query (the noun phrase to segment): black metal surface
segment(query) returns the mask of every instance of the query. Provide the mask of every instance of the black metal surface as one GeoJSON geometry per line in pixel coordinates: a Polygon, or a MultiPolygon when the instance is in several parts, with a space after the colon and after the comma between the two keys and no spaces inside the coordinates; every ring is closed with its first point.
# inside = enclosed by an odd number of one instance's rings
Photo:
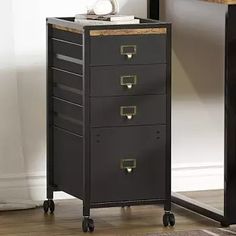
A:
{"type": "Polygon", "coordinates": [[[83,135],[83,122],[61,114],[55,113],[54,114],[54,126],[61,128],[69,132],[71,132],[78,135],[83,135]]]}
{"type": "Polygon", "coordinates": [[[82,76],[70,72],[52,68],[53,86],[53,96],[80,105],[82,105],[83,96],[83,87],[82,76]]]}
{"type": "Polygon", "coordinates": [[[91,202],[104,202],[153,199],[164,199],[165,195],[165,155],[166,133],[166,126],[138,126],[133,127],[103,128],[92,129],[91,134],[91,202]],[[125,159],[134,159],[136,162],[136,167],[129,173],[123,168],[121,168],[121,160],[125,159]]]}
{"type": "Polygon", "coordinates": [[[185,197],[184,196],[180,194],[172,193],[172,202],[184,207],[190,210],[205,216],[212,219],[220,222],[224,222],[225,218],[224,220],[223,212],[217,211],[217,209],[210,208],[209,206],[193,200],[193,199],[185,197]]]}
{"type": "Polygon", "coordinates": [[[53,132],[52,127],[53,121],[52,110],[52,100],[53,88],[53,83],[51,67],[52,65],[52,46],[50,38],[51,38],[52,34],[52,26],[48,24],[47,25],[47,86],[46,90],[47,94],[47,115],[46,120],[47,124],[47,131],[46,135],[47,143],[47,148],[46,153],[47,151],[47,162],[46,160],[47,166],[47,199],[52,199],[53,197],[53,190],[52,188],[54,184],[53,175],[54,171],[53,166],[53,132]]]}
{"type": "Polygon", "coordinates": [[[83,107],[77,104],[69,102],[66,101],[58,98],[53,98],[53,112],[59,114],[63,115],[67,117],[75,120],[80,121],[82,122],[83,118],[83,107]]]}
{"type": "Polygon", "coordinates": [[[83,199],[83,190],[82,186],[83,184],[83,140],[82,136],[76,135],[65,130],[60,128],[55,127],[53,130],[54,148],[53,156],[54,156],[53,166],[54,172],[54,178],[58,187],[60,190],[68,193],[81,199],[83,199]],[[75,181],[77,186],[75,188],[75,181]]]}
{"type": "Polygon", "coordinates": [[[67,56],[78,59],[82,59],[82,49],[83,49],[81,45],[75,44],[67,41],[63,41],[56,39],[53,38],[52,41],[52,49],[54,54],[60,54],[66,56],[67,56]]]}
{"type": "Polygon", "coordinates": [[[114,207],[118,207],[123,206],[121,207],[130,206],[147,205],[162,204],[166,201],[163,199],[149,199],[147,200],[142,200],[136,201],[138,200],[132,201],[124,201],[114,202],[96,203],[91,203],[91,208],[105,208],[114,207]]]}
{"type": "Polygon", "coordinates": [[[159,0],[147,0],[147,14],[148,18],[159,20],[159,0]]]}
{"type": "Polygon", "coordinates": [[[54,38],[58,39],[63,40],[74,43],[81,45],[83,44],[83,39],[82,34],[80,34],[68,31],[61,30],[53,28],[52,27],[52,32],[53,38],[54,38]]]}
{"type": "Polygon", "coordinates": [[[228,8],[228,12],[226,16],[226,31],[225,64],[225,127],[225,196],[224,209],[225,213],[226,221],[231,224],[236,224],[236,79],[235,81],[236,75],[236,30],[235,26],[236,22],[236,6],[231,4],[228,8]]]}
{"type": "MultiPolygon", "coordinates": [[[[53,28],[48,41],[54,44],[49,52],[51,61],[48,65],[50,73],[50,93],[47,98],[51,108],[48,115],[52,121],[48,131],[54,126],[53,136],[48,144],[53,152],[53,156],[48,155],[52,168],[47,170],[48,176],[52,175],[53,183],[47,186],[50,194],[54,191],[63,191],[83,200],[83,216],[90,217],[90,208],[114,206],[166,203],[170,204],[170,195],[166,200],[166,170],[165,165],[171,161],[165,157],[166,147],[166,133],[166,123],[166,111],[171,106],[166,104],[166,93],[171,91],[165,87],[170,85],[166,80],[166,76],[170,76],[169,69],[170,58],[167,54],[171,52],[167,48],[166,35],[136,36],[90,37],[89,29],[108,29],[166,27],[170,29],[167,24],[145,19],[141,20],[142,24],[122,26],[98,26],[80,27],[73,22],[73,18],[64,18],[62,19],[48,19],[49,23],[59,26],[66,30],[61,30],[53,28]],[[137,73],[137,83],[134,91],[126,92],[120,83],[121,76],[131,76],[133,72],[137,73]],[[132,42],[136,43],[137,53],[131,63],[121,53],[120,49],[123,42],[125,46],[132,42]],[[130,112],[136,114],[131,121],[132,126],[125,121],[120,110],[124,113],[130,112]],[[99,162],[104,166],[110,166],[113,172],[100,172],[99,162]],[[118,173],[122,173],[119,178],[119,188],[114,187],[114,174],[118,173]],[[130,166],[135,170],[126,183],[126,172],[130,166]],[[104,178],[110,187],[105,189],[100,179],[104,178]],[[102,47],[105,41],[105,49],[101,55],[97,47],[102,47]],[[94,122],[103,128],[93,128],[94,122]],[[98,131],[102,133],[100,137],[94,134],[98,131]],[[135,155],[138,157],[131,159],[128,155],[135,155]],[[76,30],[77,33],[71,32],[71,29],[76,30]],[[123,162],[118,155],[123,156],[123,162]],[[103,127],[110,124],[110,128],[103,127]],[[127,127],[113,127],[118,125],[127,127]],[[108,49],[106,43],[110,43],[108,49]],[[114,56],[112,50],[116,50],[114,56]],[[91,67],[91,61],[95,66],[91,67]],[[108,190],[109,194],[104,194],[108,190]]],[[[134,50],[133,46],[124,50],[134,50]]],[[[126,83],[133,78],[125,78],[126,83]]]]}
{"type": "Polygon", "coordinates": [[[54,55],[54,57],[52,59],[52,67],[54,67],[54,68],[63,70],[74,73],[81,75],[83,75],[83,66],[78,64],[79,63],[75,63],[68,61],[59,59],[59,58],[54,55]]]}
{"type": "Polygon", "coordinates": [[[73,17],[61,17],[57,18],[53,17],[55,18],[47,18],[47,20],[48,24],[52,24],[61,27],[65,27],[69,29],[69,31],[77,31],[82,34],[86,31],[99,29],[101,30],[106,29],[104,30],[115,29],[133,29],[148,28],[152,27],[155,28],[166,27],[169,23],[159,21],[152,19],[140,18],[136,17],[136,19],[140,19],[140,23],[138,24],[117,25],[98,25],[100,26],[92,25],[88,25],[84,26],[80,24],[74,22],[75,18],[73,17]]]}
{"type": "Polygon", "coordinates": [[[125,66],[111,66],[91,67],[90,72],[91,96],[119,96],[134,95],[157,94],[166,94],[166,64],[155,64],[151,65],[125,66]],[[126,85],[121,85],[121,77],[126,75],[136,76],[136,84],[132,85],[132,88],[128,89],[126,85]]]}
{"type": "Polygon", "coordinates": [[[53,96],[55,97],[62,98],[60,99],[66,100],[70,102],[75,103],[79,105],[82,105],[82,91],[80,90],[75,89],[71,87],[66,86],[59,84],[55,84],[54,82],[53,92],[53,96]]]}
{"type": "Polygon", "coordinates": [[[53,81],[55,84],[59,84],[70,87],[76,89],[81,90],[82,92],[83,88],[83,83],[82,76],[78,74],[71,73],[67,71],[59,70],[55,68],[53,68],[52,71],[53,81]]]}
{"type": "Polygon", "coordinates": [[[101,97],[91,98],[91,127],[122,126],[134,125],[157,124],[166,124],[166,95],[143,95],[141,96],[133,96],[111,97],[101,97]],[[132,117],[131,121],[124,116],[121,116],[120,112],[120,108],[124,106],[135,106],[137,110],[136,114],[132,117]]]}
{"type": "Polygon", "coordinates": [[[111,65],[134,64],[149,64],[162,63],[166,63],[166,35],[164,34],[162,35],[153,35],[131,36],[119,36],[113,37],[115,36],[97,37],[91,37],[91,59],[90,61],[91,65],[111,65]],[[121,55],[121,46],[125,45],[132,45],[137,47],[137,52],[132,59],[127,59],[126,55],[121,55]],[[105,49],[109,46],[109,50],[105,49]]]}
{"type": "Polygon", "coordinates": [[[91,200],[90,201],[91,192],[90,194],[91,188],[91,181],[90,176],[91,176],[90,172],[91,166],[90,161],[91,157],[90,152],[91,152],[90,141],[90,101],[89,96],[90,82],[89,75],[90,77],[89,71],[90,49],[89,31],[85,31],[83,38],[84,45],[83,48],[83,58],[84,62],[83,73],[83,92],[84,90],[83,103],[84,108],[83,117],[83,136],[84,134],[83,143],[83,189],[84,193],[83,206],[83,216],[90,216],[90,206],[91,200]]]}
{"type": "Polygon", "coordinates": [[[165,171],[166,175],[165,174],[166,182],[165,197],[166,201],[164,207],[165,211],[171,211],[171,172],[172,168],[171,155],[171,90],[172,86],[171,79],[171,72],[172,50],[171,52],[172,48],[171,42],[172,36],[171,37],[172,31],[171,25],[167,25],[167,45],[166,49],[167,53],[166,54],[167,59],[166,76],[166,128],[166,160],[165,167],[166,167],[165,171]]]}

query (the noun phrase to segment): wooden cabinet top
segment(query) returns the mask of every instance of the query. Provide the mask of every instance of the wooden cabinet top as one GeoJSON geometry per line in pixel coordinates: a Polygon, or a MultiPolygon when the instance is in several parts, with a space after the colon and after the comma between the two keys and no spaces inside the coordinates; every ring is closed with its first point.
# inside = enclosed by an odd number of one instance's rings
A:
{"type": "Polygon", "coordinates": [[[236,0],[200,0],[203,1],[214,3],[224,4],[231,5],[235,5],[236,4],[236,0]]]}

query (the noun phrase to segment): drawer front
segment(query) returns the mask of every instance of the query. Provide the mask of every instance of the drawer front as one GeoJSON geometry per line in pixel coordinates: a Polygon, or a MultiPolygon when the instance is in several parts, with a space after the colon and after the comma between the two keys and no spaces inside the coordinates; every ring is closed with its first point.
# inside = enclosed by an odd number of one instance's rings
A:
{"type": "Polygon", "coordinates": [[[105,97],[101,97],[91,98],[91,123],[92,127],[117,126],[153,124],[166,124],[166,95],[145,95],[143,96],[134,96],[112,97],[107,98],[105,97]]]}
{"type": "Polygon", "coordinates": [[[166,94],[166,64],[155,64],[153,65],[147,65],[131,66],[133,65],[116,67],[118,66],[91,67],[90,73],[91,79],[90,85],[91,87],[91,96],[117,96],[128,95],[159,94],[166,94]]]}
{"type": "Polygon", "coordinates": [[[166,35],[164,34],[162,35],[151,35],[129,36],[115,36],[95,37],[91,37],[91,59],[90,61],[91,65],[106,65],[129,64],[147,64],[162,63],[166,63],[166,35]]]}
{"type": "Polygon", "coordinates": [[[92,129],[91,134],[91,202],[105,202],[120,201],[135,200],[158,199],[164,199],[165,191],[165,154],[166,132],[166,126],[144,126],[140,127],[130,127],[108,128],[98,128],[92,129]]]}

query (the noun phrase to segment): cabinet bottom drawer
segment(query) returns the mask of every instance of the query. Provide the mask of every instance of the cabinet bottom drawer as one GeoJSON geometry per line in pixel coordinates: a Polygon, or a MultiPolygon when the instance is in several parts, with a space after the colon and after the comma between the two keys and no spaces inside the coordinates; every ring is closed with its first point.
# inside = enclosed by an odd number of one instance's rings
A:
{"type": "Polygon", "coordinates": [[[166,130],[166,126],[162,125],[160,126],[142,126],[128,127],[106,128],[94,128],[91,132],[91,199],[92,203],[123,201],[155,199],[164,199],[165,195],[165,165],[166,130]]]}

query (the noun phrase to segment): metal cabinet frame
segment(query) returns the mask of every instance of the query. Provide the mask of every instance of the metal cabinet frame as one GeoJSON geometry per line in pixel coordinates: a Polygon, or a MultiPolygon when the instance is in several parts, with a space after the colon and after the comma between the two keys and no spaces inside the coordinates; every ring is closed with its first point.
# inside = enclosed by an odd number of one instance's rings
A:
{"type": "MultiPolygon", "coordinates": [[[[53,128],[54,124],[53,111],[53,103],[52,99],[53,95],[53,77],[52,73],[53,57],[53,46],[51,41],[53,37],[53,29],[76,33],[81,37],[83,50],[83,58],[78,64],[82,65],[83,77],[82,99],[81,107],[83,107],[82,135],[75,135],[78,136],[82,139],[83,153],[81,158],[83,162],[81,169],[83,174],[83,178],[80,186],[76,186],[76,189],[80,188],[82,193],[71,193],[71,191],[66,189],[67,193],[71,194],[79,198],[83,201],[83,207],[84,225],[85,220],[89,220],[90,214],[90,209],[95,208],[124,206],[137,205],[160,204],[164,204],[165,216],[174,216],[171,212],[171,127],[171,96],[170,98],[171,90],[171,47],[171,25],[163,23],[153,20],[141,19],[142,24],[133,25],[97,26],[87,26],[83,27],[75,23],[74,22],[74,18],[47,18],[47,48],[48,52],[47,57],[47,199],[44,203],[44,211],[47,212],[49,207],[52,214],[54,210],[53,196],[54,191],[66,190],[57,186],[54,175],[55,170],[54,161],[54,153],[53,155],[54,145],[53,128]],[[166,143],[165,147],[166,152],[165,161],[165,195],[164,199],[149,199],[139,200],[131,199],[126,201],[106,202],[91,202],[91,142],[90,131],[91,127],[90,120],[91,116],[90,89],[90,56],[91,50],[90,33],[103,30],[109,31],[116,30],[124,30],[124,28],[127,30],[135,30],[155,28],[159,30],[165,31],[166,35],[166,74],[166,100],[165,107],[167,115],[166,116],[166,143]]],[[[87,232],[87,228],[83,227],[84,232],[87,232]]],[[[171,225],[174,225],[173,218],[171,225]]],[[[94,227],[90,230],[90,231],[94,231],[94,227]]]]}

